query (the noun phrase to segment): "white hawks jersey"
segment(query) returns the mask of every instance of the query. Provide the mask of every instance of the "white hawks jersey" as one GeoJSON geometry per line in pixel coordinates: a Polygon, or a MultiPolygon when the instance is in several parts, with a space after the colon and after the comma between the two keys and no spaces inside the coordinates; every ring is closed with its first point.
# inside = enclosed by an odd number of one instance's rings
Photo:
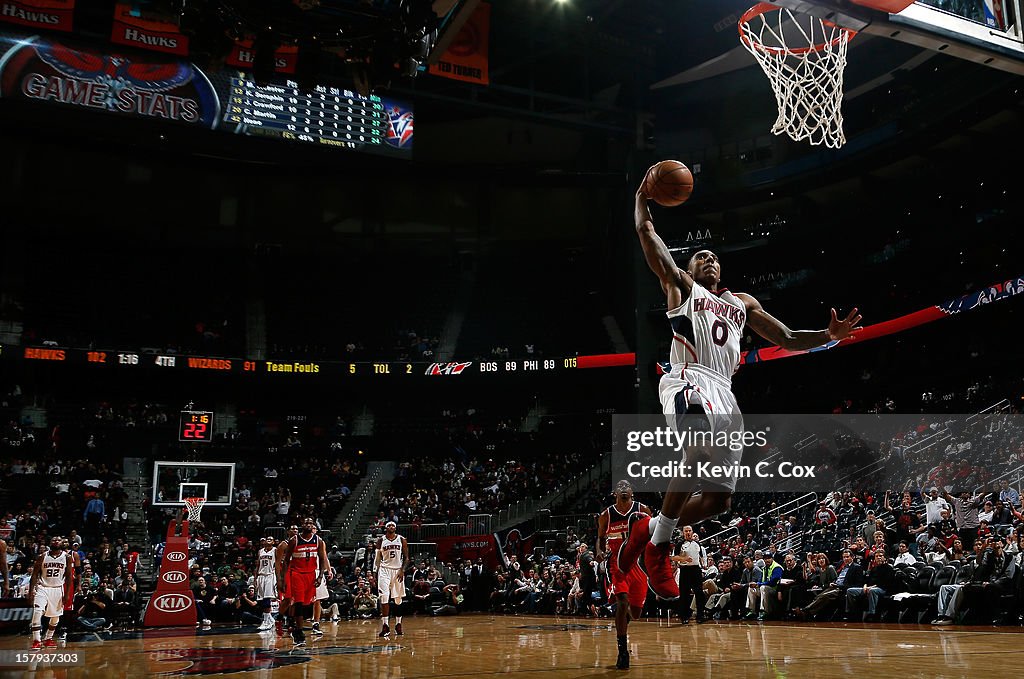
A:
{"type": "Polygon", "coordinates": [[[38,584],[44,587],[64,587],[68,562],[68,554],[62,551],[59,555],[53,557],[48,550],[44,557],[38,584]]]}
{"type": "Polygon", "coordinates": [[[258,556],[258,575],[275,575],[276,549],[273,548],[269,549],[260,549],[258,556]]]}
{"type": "Polygon", "coordinates": [[[380,567],[395,569],[401,569],[403,564],[402,551],[402,537],[397,534],[394,540],[390,540],[385,536],[382,537],[381,548],[381,556],[380,567]]]}
{"type": "Polygon", "coordinates": [[[745,306],[729,289],[721,289],[716,294],[694,281],[689,295],[680,306],[667,312],[674,336],[670,352],[670,362],[673,367],[686,364],[696,364],[719,374],[728,381],[737,369],[740,361],[740,339],[746,320],[745,306]]]}

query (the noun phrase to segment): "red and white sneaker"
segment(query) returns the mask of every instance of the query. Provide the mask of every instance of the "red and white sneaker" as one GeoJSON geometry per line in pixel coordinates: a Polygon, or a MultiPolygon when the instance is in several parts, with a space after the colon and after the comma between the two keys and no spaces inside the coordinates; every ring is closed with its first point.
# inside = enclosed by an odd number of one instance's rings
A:
{"type": "Polygon", "coordinates": [[[33,641],[31,645],[30,650],[39,650],[43,647],[41,641],[35,640],[37,641],[33,641]]]}
{"type": "Polygon", "coordinates": [[[634,512],[628,520],[627,537],[620,546],[617,558],[617,565],[620,572],[625,575],[635,566],[646,545],[650,544],[650,534],[648,527],[651,519],[649,515],[634,512]]]}
{"type": "Polygon", "coordinates": [[[648,576],[650,588],[654,591],[656,595],[664,599],[674,599],[680,596],[679,587],[675,580],[675,574],[670,561],[671,544],[667,542],[659,545],[648,543],[644,551],[644,567],[648,576]]]}
{"type": "Polygon", "coordinates": [[[53,638],[43,640],[43,648],[57,648],[57,643],[53,638]]]}

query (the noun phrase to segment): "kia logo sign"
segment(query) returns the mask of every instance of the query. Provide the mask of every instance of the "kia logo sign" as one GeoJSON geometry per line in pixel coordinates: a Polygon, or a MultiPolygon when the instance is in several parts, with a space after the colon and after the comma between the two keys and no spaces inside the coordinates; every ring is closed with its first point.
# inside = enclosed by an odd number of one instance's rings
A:
{"type": "Polygon", "coordinates": [[[162,612],[169,613],[175,613],[189,609],[192,605],[192,597],[181,594],[165,594],[159,596],[154,600],[153,604],[156,609],[162,612]]]}
{"type": "Polygon", "coordinates": [[[173,584],[184,582],[187,578],[186,574],[181,571],[168,571],[161,576],[162,580],[168,583],[173,584]]]}
{"type": "Polygon", "coordinates": [[[174,551],[176,552],[171,552],[166,555],[166,559],[171,562],[179,562],[183,561],[187,559],[187,555],[185,553],[178,551],[174,551]]]}

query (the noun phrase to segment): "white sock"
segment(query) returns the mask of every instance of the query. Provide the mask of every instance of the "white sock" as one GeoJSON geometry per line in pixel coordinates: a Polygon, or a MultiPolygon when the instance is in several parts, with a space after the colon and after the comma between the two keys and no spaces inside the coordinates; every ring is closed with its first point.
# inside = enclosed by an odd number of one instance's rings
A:
{"type": "Polygon", "coordinates": [[[41,628],[32,628],[32,638],[33,642],[41,641],[41,628]]]}
{"type": "Polygon", "coordinates": [[[386,615],[381,617],[382,622],[382,626],[388,626],[389,619],[386,615]]]}
{"type": "Polygon", "coordinates": [[[670,518],[661,513],[658,518],[658,523],[652,534],[651,541],[653,544],[657,545],[669,542],[671,540],[673,532],[678,522],[678,518],[670,518]]]}
{"type": "Polygon", "coordinates": [[[53,638],[55,627],[48,627],[44,637],[44,639],[49,640],[53,638]]]}
{"type": "Polygon", "coordinates": [[[396,616],[396,624],[401,624],[402,618],[402,616],[396,616]]]}

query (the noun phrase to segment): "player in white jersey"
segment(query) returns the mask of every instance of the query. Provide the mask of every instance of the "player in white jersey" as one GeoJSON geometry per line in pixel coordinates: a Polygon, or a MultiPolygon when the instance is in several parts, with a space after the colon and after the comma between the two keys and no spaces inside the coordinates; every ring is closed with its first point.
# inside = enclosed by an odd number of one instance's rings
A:
{"type": "MultiPolygon", "coordinates": [[[[658,390],[664,414],[674,423],[691,409],[707,420],[712,432],[742,430],[740,411],[731,388],[731,378],[740,363],[740,336],[746,323],[763,338],[787,350],[805,350],[853,336],[861,317],[855,308],[842,320],[833,308],[827,330],[794,331],[766,312],[754,297],[741,293],[735,294],[721,286],[720,260],[711,250],[700,250],[690,257],[685,270],[678,267],[654,227],[642,185],[636,194],[635,226],[648,265],[658,277],[667,299],[668,315],[672,328],[671,370],[663,376],[658,390]]],[[[651,588],[664,599],[678,597],[679,591],[669,559],[672,533],[678,523],[691,524],[728,510],[735,487],[735,476],[711,484],[703,480],[700,495],[688,480],[676,478],[669,484],[660,515],[654,519],[636,514],[630,519],[629,536],[620,549],[617,566],[626,574],[636,563],[642,550],[651,588]]],[[[729,464],[740,456],[727,448],[691,448],[686,451],[687,465],[708,459],[714,464],[729,464]]]]}
{"type": "MultiPolygon", "coordinates": [[[[381,604],[382,628],[378,636],[382,638],[389,638],[390,601],[394,600],[395,606],[400,607],[406,595],[404,579],[409,563],[408,545],[405,538],[397,534],[397,523],[390,521],[385,524],[385,535],[377,540],[375,551],[375,568],[377,575],[379,600],[381,604]]],[[[395,612],[396,619],[395,630],[396,636],[403,636],[401,609],[395,612]]]]}
{"type": "Polygon", "coordinates": [[[257,554],[257,570],[255,580],[255,593],[263,609],[263,620],[258,628],[261,632],[275,629],[275,624],[272,615],[272,602],[278,598],[276,570],[275,566],[278,556],[274,538],[270,537],[263,537],[260,542],[260,547],[257,554]]]}
{"type": "Polygon", "coordinates": [[[31,626],[33,651],[42,647],[51,648],[56,647],[53,635],[64,609],[64,600],[66,588],[72,586],[69,554],[63,550],[61,537],[53,536],[50,542],[50,549],[38,556],[34,564],[27,597],[33,606],[31,626]],[[42,616],[48,617],[48,626],[44,642],[40,640],[42,616]]]}

